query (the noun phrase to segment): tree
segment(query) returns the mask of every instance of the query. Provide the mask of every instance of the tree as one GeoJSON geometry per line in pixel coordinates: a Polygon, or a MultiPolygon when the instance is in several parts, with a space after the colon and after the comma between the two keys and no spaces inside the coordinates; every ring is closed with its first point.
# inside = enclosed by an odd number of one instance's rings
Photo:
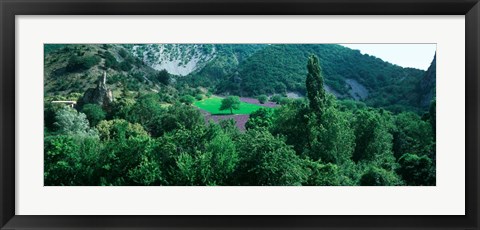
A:
{"type": "Polygon", "coordinates": [[[168,72],[167,70],[163,69],[156,74],[156,78],[158,82],[164,85],[169,85],[171,81],[171,76],[168,72]]]}
{"type": "Polygon", "coordinates": [[[309,174],[308,180],[305,185],[316,186],[335,186],[340,185],[338,169],[337,165],[329,163],[327,164],[323,164],[319,162],[316,162],[307,160],[307,167],[310,171],[310,176],[309,174]]]}
{"type": "Polygon", "coordinates": [[[308,147],[310,139],[305,132],[309,124],[309,118],[308,120],[309,110],[307,104],[303,101],[298,100],[294,102],[280,107],[275,109],[273,117],[271,130],[272,134],[277,135],[282,135],[286,137],[286,143],[293,146],[295,151],[299,155],[301,155],[306,147],[308,147]]]}
{"type": "Polygon", "coordinates": [[[127,117],[126,118],[129,122],[134,123],[138,123],[142,125],[152,136],[157,137],[162,133],[162,127],[160,122],[160,118],[164,111],[164,110],[160,105],[159,98],[158,94],[145,94],[147,95],[140,96],[135,104],[131,108],[127,117]]]}
{"type": "Polygon", "coordinates": [[[434,151],[434,136],[432,128],[428,121],[424,121],[416,114],[409,112],[404,112],[399,114],[394,117],[395,128],[393,132],[393,148],[395,157],[398,159],[403,155],[407,153],[414,153],[420,156],[426,155],[433,158],[434,151]]]}
{"type": "Polygon", "coordinates": [[[229,184],[233,176],[234,170],[236,169],[238,161],[238,154],[236,151],[235,145],[231,137],[229,137],[224,131],[218,131],[210,141],[205,146],[205,152],[203,153],[197,158],[198,164],[197,170],[199,171],[199,175],[201,179],[201,184],[208,185],[225,185],[229,184]]]}
{"type": "Polygon", "coordinates": [[[98,185],[100,175],[99,172],[99,166],[100,146],[99,139],[95,137],[81,136],[55,135],[57,136],[48,136],[44,138],[44,173],[45,185],[53,186],[70,185],[78,185],[82,186],[89,185],[98,185]]]}
{"type": "Polygon", "coordinates": [[[307,96],[309,100],[309,106],[312,112],[316,114],[318,119],[320,119],[326,105],[326,93],[324,89],[324,79],[322,73],[321,66],[320,68],[318,57],[314,55],[311,55],[308,61],[307,67],[308,73],[306,78],[306,82],[307,96]]]}
{"type": "Polygon", "coordinates": [[[121,119],[114,119],[112,120],[104,120],[100,122],[96,127],[98,131],[100,139],[104,141],[115,139],[119,139],[124,140],[131,137],[150,136],[139,123],[132,124],[125,120],[121,119]]]}
{"type": "Polygon", "coordinates": [[[273,95],[270,99],[270,101],[274,102],[279,104],[282,100],[284,98],[280,95],[278,94],[273,95]]]}
{"type": "Polygon", "coordinates": [[[89,128],[89,123],[85,114],[77,112],[75,109],[68,107],[64,107],[56,112],[54,126],[55,130],[58,134],[73,135],[92,135],[95,133],[89,128]]]}
{"type": "Polygon", "coordinates": [[[190,105],[194,103],[195,102],[195,98],[193,96],[189,95],[184,95],[186,96],[182,96],[180,99],[180,102],[187,104],[185,105],[190,105]]]}
{"type": "Polygon", "coordinates": [[[97,125],[100,121],[105,119],[106,115],[105,111],[104,111],[100,105],[94,104],[85,104],[82,109],[82,112],[86,115],[88,120],[89,120],[90,124],[92,127],[97,125]]]}
{"type": "Polygon", "coordinates": [[[315,160],[320,160],[325,163],[343,164],[344,163],[351,160],[354,148],[355,148],[355,137],[354,132],[349,121],[353,119],[352,113],[337,111],[339,110],[332,106],[325,109],[323,115],[322,121],[320,124],[315,117],[310,118],[310,124],[305,127],[304,134],[310,137],[309,146],[304,153],[312,159],[315,160]]]}
{"type": "Polygon", "coordinates": [[[431,159],[426,156],[419,157],[418,155],[406,153],[399,160],[400,167],[398,168],[397,172],[405,181],[409,185],[418,186],[435,185],[435,169],[431,159]]]}
{"type": "Polygon", "coordinates": [[[153,159],[159,159],[153,151],[157,147],[157,142],[148,136],[138,136],[125,139],[112,139],[105,142],[105,146],[102,150],[101,157],[99,161],[101,172],[100,185],[115,185],[119,186],[138,185],[160,185],[163,173],[158,171],[160,170],[159,162],[153,159]]]}
{"type": "Polygon", "coordinates": [[[70,58],[66,67],[66,70],[70,72],[82,71],[87,70],[100,63],[101,59],[100,57],[96,56],[91,56],[83,57],[77,56],[75,55],[70,58]]]}
{"type": "Polygon", "coordinates": [[[78,161],[76,154],[78,155],[79,147],[72,137],[63,135],[57,135],[59,136],[46,137],[44,140],[44,158],[45,156],[44,173],[45,185],[71,185],[75,183],[74,177],[75,171],[72,167],[74,161],[78,161]]]}
{"type": "Polygon", "coordinates": [[[382,113],[375,110],[359,110],[355,115],[355,121],[353,125],[355,136],[355,148],[352,159],[356,162],[365,161],[372,163],[380,167],[390,170],[394,167],[395,161],[392,150],[392,140],[393,138],[389,131],[391,124],[388,118],[389,114],[384,112],[382,113]]]}
{"type": "Polygon", "coordinates": [[[360,180],[360,185],[363,186],[389,186],[402,185],[401,181],[396,174],[390,171],[385,170],[385,169],[375,167],[371,167],[367,172],[363,174],[360,180]]]}
{"type": "Polygon", "coordinates": [[[260,104],[264,104],[268,99],[269,98],[265,95],[259,95],[257,99],[259,100],[260,104]]]}
{"type": "Polygon", "coordinates": [[[306,181],[308,176],[308,172],[303,161],[296,155],[294,150],[289,146],[285,144],[284,140],[278,137],[274,137],[271,133],[264,129],[254,129],[248,131],[240,137],[237,143],[237,149],[240,160],[235,174],[239,185],[273,186],[300,185],[306,181]]]}
{"type": "Polygon", "coordinates": [[[56,120],[56,115],[57,111],[63,108],[63,106],[64,105],[51,103],[49,100],[45,99],[44,102],[44,128],[45,128],[49,131],[53,131],[55,128],[54,123],[56,120]]]}
{"type": "Polygon", "coordinates": [[[185,105],[177,103],[167,108],[166,112],[160,116],[160,122],[162,126],[162,133],[169,132],[181,128],[192,129],[198,126],[203,126],[205,123],[204,119],[201,114],[199,110],[194,107],[185,105]]]}
{"type": "Polygon", "coordinates": [[[250,115],[248,120],[245,126],[247,128],[245,129],[265,128],[269,129],[271,127],[273,118],[273,110],[268,108],[261,108],[250,114],[250,115]]]}
{"type": "Polygon", "coordinates": [[[240,108],[241,101],[240,101],[239,97],[235,96],[230,96],[228,97],[223,99],[221,103],[220,110],[221,111],[226,110],[230,110],[231,114],[233,114],[233,110],[239,110],[240,108]]]}

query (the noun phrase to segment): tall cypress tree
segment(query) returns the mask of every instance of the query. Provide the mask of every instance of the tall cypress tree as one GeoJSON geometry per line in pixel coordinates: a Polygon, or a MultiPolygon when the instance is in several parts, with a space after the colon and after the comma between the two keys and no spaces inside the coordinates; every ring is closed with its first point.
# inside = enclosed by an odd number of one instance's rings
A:
{"type": "Polygon", "coordinates": [[[324,81],[321,68],[319,64],[318,56],[312,55],[309,58],[307,66],[308,73],[307,75],[306,82],[307,96],[309,100],[309,105],[312,112],[317,115],[318,119],[322,115],[326,105],[326,93],[323,87],[324,81]]]}

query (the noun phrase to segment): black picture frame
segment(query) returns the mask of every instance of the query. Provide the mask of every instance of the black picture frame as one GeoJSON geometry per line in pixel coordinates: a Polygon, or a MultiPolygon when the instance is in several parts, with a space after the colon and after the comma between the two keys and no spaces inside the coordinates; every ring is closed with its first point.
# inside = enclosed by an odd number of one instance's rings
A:
{"type": "Polygon", "coordinates": [[[49,0],[0,0],[0,23],[1,27],[0,66],[0,189],[0,229],[184,229],[300,229],[368,229],[372,228],[385,229],[479,229],[479,166],[478,148],[480,143],[478,139],[479,67],[480,5],[479,0],[299,0],[144,0],[140,1],[130,0],[73,0],[69,1],[49,0]],[[15,47],[15,15],[173,15],[362,15],[465,15],[466,59],[466,150],[465,154],[466,182],[466,215],[462,216],[23,216],[15,214],[15,47]]]}

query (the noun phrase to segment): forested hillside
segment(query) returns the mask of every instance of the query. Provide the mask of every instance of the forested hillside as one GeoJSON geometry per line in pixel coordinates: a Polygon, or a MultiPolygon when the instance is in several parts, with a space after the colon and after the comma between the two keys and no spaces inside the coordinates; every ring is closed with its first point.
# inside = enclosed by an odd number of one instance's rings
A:
{"type": "Polygon", "coordinates": [[[220,84],[217,90],[221,92],[252,96],[263,94],[280,94],[292,91],[305,94],[306,89],[304,84],[305,76],[304,60],[312,53],[318,55],[325,77],[326,88],[338,98],[355,99],[365,102],[368,106],[382,107],[396,111],[401,111],[401,107],[407,107],[412,110],[419,106],[417,99],[419,95],[416,89],[425,72],[417,69],[405,68],[388,63],[376,57],[361,54],[359,51],[350,49],[339,45],[330,44],[310,45],[303,44],[295,45],[278,44],[269,46],[257,52],[240,65],[238,73],[220,84]]]}
{"type": "Polygon", "coordinates": [[[49,186],[334,186],[436,186],[436,141],[435,58],[428,71],[401,68],[370,56],[336,45],[174,45],[170,46],[104,45],[45,45],[44,149],[44,185],[49,186]],[[284,94],[297,91],[303,97],[287,98],[284,94]]]}

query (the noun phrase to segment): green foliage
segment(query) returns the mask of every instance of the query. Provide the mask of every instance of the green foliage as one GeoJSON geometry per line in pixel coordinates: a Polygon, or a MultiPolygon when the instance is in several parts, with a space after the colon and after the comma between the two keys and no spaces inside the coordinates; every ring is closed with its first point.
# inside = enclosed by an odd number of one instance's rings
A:
{"type": "Polygon", "coordinates": [[[96,56],[88,56],[82,57],[76,56],[72,56],[68,61],[68,63],[66,67],[66,70],[70,72],[74,72],[87,70],[100,63],[101,59],[100,57],[96,56]]]}
{"type": "Polygon", "coordinates": [[[119,70],[119,64],[117,60],[112,54],[111,52],[106,51],[104,55],[105,57],[105,67],[107,68],[116,69],[114,70],[119,70]]]}
{"type": "Polygon", "coordinates": [[[421,156],[425,155],[433,158],[434,148],[434,134],[430,123],[426,121],[421,120],[419,116],[413,113],[404,112],[395,116],[395,125],[396,129],[393,133],[393,148],[395,156],[398,159],[403,155],[407,153],[414,153],[421,156]]]}
{"type": "Polygon", "coordinates": [[[141,185],[141,182],[151,185],[160,185],[162,178],[162,176],[158,174],[159,170],[159,163],[154,160],[154,155],[153,151],[156,147],[157,143],[147,136],[139,136],[125,139],[112,139],[105,142],[101,157],[99,161],[101,172],[100,180],[102,185],[141,185]]]}
{"type": "Polygon", "coordinates": [[[228,97],[223,99],[221,103],[221,105],[219,109],[221,111],[226,110],[230,110],[231,114],[233,114],[233,110],[239,110],[240,108],[241,101],[240,101],[239,97],[235,96],[230,96],[228,97]]]}
{"type": "Polygon", "coordinates": [[[75,183],[74,176],[75,172],[72,168],[72,164],[75,160],[75,156],[78,152],[79,147],[77,143],[71,137],[65,136],[53,136],[55,137],[45,138],[44,141],[44,147],[45,159],[44,172],[45,184],[68,185],[75,183]]]}
{"type": "Polygon", "coordinates": [[[118,139],[123,140],[127,139],[131,137],[136,137],[147,136],[149,135],[139,123],[132,124],[125,120],[121,119],[115,119],[113,120],[104,120],[98,123],[96,127],[98,131],[100,139],[105,140],[118,139]]]}
{"type": "Polygon", "coordinates": [[[160,122],[162,126],[162,132],[168,132],[176,130],[181,128],[192,129],[196,127],[204,125],[204,120],[201,114],[198,110],[193,107],[178,103],[168,107],[167,111],[160,116],[160,122]]]}
{"type": "MultiPolygon", "coordinates": [[[[156,71],[145,74],[137,69],[137,61],[127,53],[122,55],[116,46],[105,47],[111,51],[95,50],[89,52],[88,47],[79,46],[68,51],[69,46],[50,53],[74,52],[77,57],[89,57],[93,52],[110,61],[107,71],[116,73],[111,80],[116,99],[105,114],[100,106],[91,104],[84,105],[80,114],[75,109],[48,102],[55,100],[76,100],[82,93],[66,94],[46,97],[44,106],[44,185],[112,185],[125,186],[148,185],[230,185],[274,186],[293,185],[322,186],[356,185],[375,186],[408,185],[420,186],[435,185],[435,101],[432,102],[430,110],[421,117],[414,113],[404,111],[410,99],[387,108],[402,111],[395,115],[383,109],[375,109],[368,106],[373,101],[362,102],[350,100],[339,101],[331,94],[325,92],[323,85],[335,83],[337,88],[343,85],[341,73],[333,76],[331,64],[327,59],[332,53],[314,50],[323,46],[307,46],[299,45],[302,55],[321,53],[320,59],[313,56],[308,59],[307,74],[301,73],[306,84],[302,86],[290,80],[267,83],[256,93],[284,93],[295,88],[309,97],[304,99],[285,98],[279,94],[271,98],[281,105],[273,109],[242,102],[234,96],[223,99],[218,97],[203,98],[205,88],[191,86],[182,82],[168,80],[168,84],[155,85],[156,93],[146,93],[139,88],[144,84],[161,81],[155,78],[156,71]],[[199,108],[216,115],[221,114],[220,109],[230,111],[223,113],[251,114],[244,130],[240,131],[233,119],[207,124],[199,108]],[[116,72],[113,51],[118,51],[123,62],[131,64],[133,69],[127,73],[116,72]],[[202,100],[196,101],[191,95],[195,95],[202,100]],[[150,78],[152,82],[147,83],[144,77],[150,78]]],[[[247,93],[257,87],[248,82],[250,77],[244,68],[237,74],[234,66],[251,65],[237,63],[222,71],[232,78],[240,93],[247,93]]],[[[284,60],[279,56],[277,60],[265,59],[263,65],[275,66],[278,61],[282,62],[282,69],[287,73],[295,68],[296,60],[284,60]]],[[[372,83],[361,82],[370,87],[390,84],[397,75],[388,75],[387,69],[372,83]]],[[[218,65],[226,60],[248,63],[255,55],[238,59],[242,55],[235,54],[235,58],[215,59],[218,65]]],[[[402,72],[406,86],[412,83],[408,76],[414,76],[402,72]]],[[[216,52],[236,53],[234,44],[229,51],[215,48],[216,52]]],[[[344,70],[345,75],[364,68],[350,66],[351,70],[344,70]]],[[[364,77],[366,73],[360,71],[348,77],[364,77]]],[[[276,44],[266,47],[269,51],[279,49],[276,44]]],[[[396,93],[409,91],[390,87],[396,93]]],[[[268,100],[266,95],[258,97],[259,101],[268,100]]],[[[212,48],[205,48],[202,52],[214,52],[212,48]]],[[[214,67],[209,65],[209,74],[214,73],[214,67]]],[[[335,46],[340,56],[343,48],[335,46]]],[[[260,72],[269,78],[269,71],[260,72]]],[[[375,62],[363,65],[375,67],[375,62]]],[[[218,88],[213,86],[208,88],[209,92],[218,88]]]]}
{"type": "Polygon", "coordinates": [[[307,96],[308,97],[310,110],[319,118],[322,116],[323,112],[326,107],[326,94],[324,89],[322,71],[320,67],[318,57],[311,55],[308,61],[307,67],[308,73],[306,78],[306,82],[307,96]]]}
{"type": "Polygon", "coordinates": [[[123,58],[125,58],[129,55],[125,49],[121,48],[118,53],[119,53],[119,55],[123,58]]]}
{"type": "MultiPolygon", "coordinates": [[[[219,97],[213,97],[199,101],[196,101],[194,104],[195,106],[212,114],[218,115],[222,114],[223,115],[231,114],[231,112],[229,111],[224,111],[220,110],[220,109],[223,99],[219,97]]],[[[254,112],[259,109],[263,108],[265,108],[261,106],[240,101],[240,105],[238,110],[234,111],[232,111],[236,114],[250,114],[254,112]]]]}
{"type": "Polygon", "coordinates": [[[133,68],[133,66],[130,62],[126,61],[123,61],[119,63],[118,67],[120,70],[128,72],[129,71],[133,68]]]}
{"type": "Polygon", "coordinates": [[[322,164],[318,162],[308,161],[307,167],[310,171],[310,175],[305,185],[316,186],[336,186],[340,185],[339,176],[339,168],[335,165],[330,163],[326,164],[322,164]]]}
{"type": "Polygon", "coordinates": [[[372,167],[372,168],[368,170],[365,174],[363,174],[360,180],[360,185],[365,186],[395,186],[402,185],[401,181],[396,174],[393,173],[381,168],[372,167]]]}
{"type": "Polygon", "coordinates": [[[373,56],[361,54],[358,50],[352,50],[341,45],[327,44],[275,44],[266,47],[256,52],[238,66],[238,70],[241,81],[225,76],[218,87],[221,94],[226,92],[244,96],[254,96],[262,94],[284,93],[280,83],[286,86],[286,91],[295,92],[306,94],[305,76],[305,60],[312,54],[318,56],[324,78],[324,83],[340,94],[341,98],[350,98],[349,89],[346,84],[346,79],[352,79],[357,81],[369,91],[369,96],[365,101],[368,106],[388,108],[393,105],[398,105],[403,109],[418,109],[418,103],[419,93],[416,89],[425,71],[397,66],[386,62],[373,56]]]}
{"type": "Polygon", "coordinates": [[[67,45],[63,44],[44,44],[44,54],[46,55],[59,50],[64,48],[67,45]]]}
{"type": "Polygon", "coordinates": [[[65,106],[60,104],[55,104],[45,100],[44,105],[44,124],[45,128],[49,131],[54,131],[55,129],[54,123],[56,120],[56,113],[65,106]]]}
{"type": "Polygon", "coordinates": [[[257,98],[261,104],[263,104],[267,102],[268,98],[266,95],[261,95],[257,97],[257,98]]]}
{"type": "Polygon", "coordinates": [[[400,166],[397,171],[399,175],[403,178],[407,185],[419,186],[423,185],[424,186],[435,185],[435,169],[431,159],[426,156],[422,156],[420,157],[414,154],[407,153],[402,156],[399,160],[400,166]]]}
{"type": "Polygon", "coordinates": [[[106,115],[105,111],[102,108],[102,107],[96,104],[85,104],[84,106],[83,104],[82,113],[84,113],[86,115],[89,122],[91,126],[95,126],[101,121],[105,119],[106,115]]]}
{"type": "Polygon", "coordinates": [[[156,94],[145,94],[147,95],[140,96],[137,100],[135,104],[130,109],[126,118],[129,122],[141,124],[152,136],[157,137],[163,132],[160,118],[165,110],[160,106],[159,100],[159,96],[156,94]]]}
{"type": "Polygon", "coordinates": [[[270,99],[271,101],[279,104],[282,100],[283,98],[281,95],[277,94],[273,95],[270,99]]]}
{"type": "Polygon", "coordinates": [[[247,130],[248,129],[264,128],[268,129],[272,126],[273,114],[273,110],[268,108],[261,108],[251,114],[245,126],[247,130]]]}
{"type": "Polygon", "coordinates": [[[214,125],[206,129],[202,126],[198,126],[190,129],[186,129],[182,127],[164,135],[159,140],[159,145],[157,151],[160,155],[163,167],[167,169],[167,181],[173,185],[229,185],[238,161],[238,157],[233,140],[224,131],[220,130],[218,126],[214,125]]]}
{"type": "Polygon", "coordinates": [[[364,161],[369,161],[380,167],[390,170],[394,168],[395,159],[392,152],[392,140],[393,138],[389,131],[392,122],[388,119],[388,115],[374,110],[358,110],[355,115],[354,131],[356,139],[355,142],[355,149],[353,153],[353,159],[355,162],[364,161]]]}
{"type": "Polygon", "coordinates": [[[221,130],[205,145],[205,152],[198,157],[198,165],[197,169],[199,172],[201,183],[207,185],[217,185],[228,184],[232,179],[234,170],[235,170],[239,159],[236,151],[235,144],[231,138],[221,130]]]}
{"type": "Polygon", "coordinates": [[[281,108],[276,109],[274,113],[271,131],[273,135],[282,135],[286,137],[286,144],[294,146],[295,152],[299,155],[303,153],[305,148],[309,145],[310,138],[305,131],[308,124],[308,116],[309,110],[307,104],[303,101],[299,100],[280,107],[281,108]]]}
{"type": "Polygon", "coordinates": [[[182,96],[180,99],[180,102],[185,103],[187,105],[191,105],[195,102],[195,98],[193,96],[189,95],[184,95],[186,96],[182,96]]]}
{"type": "Polygon", "coordinates": [[[437,133],[436,132],[436,99],[435,99],[431,102],[429,110],[429,121],[433,129],[433,134],[437,133]]]}
{"type": "Polygon", "coordinates": [[[310,137],[310,146],[303,152],[312,159],[337,164],[342,164],[351,159],[355,145],[355,137],[354,132],[349,121],[352,119],[351,114],[338,111],[338,110],[333,107],[329,107],[323,111],[324,113],[319,124],[315,117],[311,117],[309,123],[305,129],[310,137]]]}
{"type": "Polygon", "coordinates": [[[44,140],[44,155],[45,159],[44,168],[44,185],[76,185],[95,184],[98,179],[97,175],[98,166],[96,165],[99,154],[99,143],[97,138],[85,137],[78,138],[78,137],[63,135],[59,135],[55,136],[47,136],[44,140]]]}
{"type": "Polygon", "coordinates": [[[128,179],[132,181],[134,185],[154,185],[159,182],[162,181],[162,174],[158,163],[144,155],[142,155],[141,158],[139,165],[133,168],[128,171],[128,179]]]}
{"type": "Polygon", "coordinates": [[[164,69],[160,71],[156,74],[156,80],[160,83],[164,85],[169,85],[171,82],[171,75],[164,69]]]}
{"type": "Polygon", "coordinates": [[[254,129],[248,131],[240,137],[237,144],[237,148],[240,153],[240,160],[238,170],[236,174],[240,185],[274,185],[278,186],[293,185],[300,185],[305,182],[308,176],[308,172],[304,166],[304,162],[296,155],[294,150],[289,146],[285,144],[284,140],[274,136],[269,132],[265,130],[254,129]]]}
{"type": "Polygon", "coordinates": [[[58,134],[71,135],[95,135],[94,131],[90,129],[89,123],[87,119],[85,114],[77,112],[75,109],[68,107],[64,107],[57,111],[55,117],[55,122],[53,123],[54,129],[58,134]]]}

